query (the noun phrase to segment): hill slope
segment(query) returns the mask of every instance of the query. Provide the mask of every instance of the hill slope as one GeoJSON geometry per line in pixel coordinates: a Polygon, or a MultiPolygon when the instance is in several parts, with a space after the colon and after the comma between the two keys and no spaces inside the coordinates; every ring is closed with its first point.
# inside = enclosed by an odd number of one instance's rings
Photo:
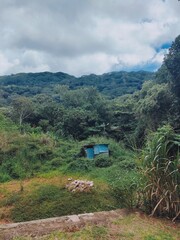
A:
{"type": "Polygon", "coordinates": [[[141,88],[143,81],[154,79],[154,73],[142,71],[136,72],[116,72],[106,73],[102,75],[97,75],[93,74],[84,76],[78,78],[61,72],[53,73],[49,72],[35,73],[22,73],[5,76],[0,76],[0,96],[7,99],[9,95],[14,94],[22,95],[27,96],[31,96],[42,93],[48,93],[53,92],[56,85],[68,85],[70,89],[75,89],[81,87],[93,86],[97,88],[99,92],[113,98],[120,96],[124,94],[131,93],[141,88]]]}

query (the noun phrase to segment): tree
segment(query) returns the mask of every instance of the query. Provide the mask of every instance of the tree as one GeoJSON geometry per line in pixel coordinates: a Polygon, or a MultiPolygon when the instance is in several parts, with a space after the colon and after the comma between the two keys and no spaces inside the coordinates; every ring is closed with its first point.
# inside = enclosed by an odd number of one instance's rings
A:
{"type": "Polygon", "coordinates": [[[12,103],[13,110],[12,115],[13,113],[13,118],[14,118],[19,122],[20,128],[22,125],[23,121],[31,115],[33,111],[32,104],[31,100],[25,97],[17,97],[19,98],[15,98],[12,103]]]}
{"type": "Polygon", "coordinates": [[[169,53],[165,56],[163,64],[158,72],[160,78],[162,79],[163,76],[164,80],[168,80],[170,83],[172,90],[179,99],[180,97],[180,35],[179,35],[172,44],[172,45],[169,50],[169,53]]]}
{"type": "Polygon", "coordinates": [[[126,140],[130,137],[131,138],[133,138],[129,136],[134,132],[137,122],[135,118],[134,106],[136,102],[134,100],[134,96],[129,94],[130,95],[125,95],[115,99],[112,101],[111,110],[112,111],[110,124],[108,134],[109,132],[110,136],[118,140],[126,140]]]}
{"type": "Polygon", "coordinates": [[[64,136],[71,136],[75,139],[81,140],[86,138],[91,135],[92,131],[92,129],[94,134],[98,132],[98,129],[95,128],[96,126],[97,117],[95,113],[85,110],[81,108],[75,108],[73,109],[68,109],[64,115],[64,117],[62,125],[62,131],[64,136]]]}
{"type": "Polygon", "coordinates": [[[167,84],[155,84],[151,82],[146,82],[143,86],[143,87],[139,94],[139,101],[137,102],[136,109],[136,114],[138,119],[143,120],[146,124],[146,125],[149,129],[154,131],[155,130],[161,125],[163,121],[167,122],[168,120],[169,115],[172,102],[172,95],[167,84]]]}
{"type": "Polygon", "coordinates": [[[169,119],[169,123],[177,130],[179,130],[180,124],[180,35],[179,35],[172,44],[171,49],[170,47],[169,52],[165,57],[163,63],[161,67],[158,71],[156,77],[156,81],[159,83],[168,83],[169,90],[171,91],[172,96],[171,107],[169,113],[171,116],[169,119]]]}

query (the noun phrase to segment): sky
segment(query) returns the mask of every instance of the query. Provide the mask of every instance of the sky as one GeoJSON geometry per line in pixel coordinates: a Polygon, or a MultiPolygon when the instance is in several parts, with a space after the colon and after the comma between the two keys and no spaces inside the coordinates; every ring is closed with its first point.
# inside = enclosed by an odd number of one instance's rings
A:
{"type": "Polygon", "coordinates": [[[85,75],[91,73],[100,74],[113,71],[134,71],[141,70],[156,71],[162,63],[164,57],[175,38],[180,34],[180,1],[176,0],[0,0],[0,75],[13,74],[21,72],[40,72],[44,71],[59,72],[65,72],[77,76],[85,75]]]}

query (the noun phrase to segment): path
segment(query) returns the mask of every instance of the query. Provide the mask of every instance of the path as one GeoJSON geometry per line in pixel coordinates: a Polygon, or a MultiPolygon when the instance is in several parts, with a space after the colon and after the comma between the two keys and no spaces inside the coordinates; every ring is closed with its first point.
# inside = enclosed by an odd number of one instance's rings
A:
{"type": "Polygon", "coordinates": [[[26,222],[7,224],[1,224],[0,227],[0,240],[9,240],[13,238],[13,237],[22,236],[27,236],[36,237],[45,235],[57,230],[68,231],[75,230],[76,228],[78,229],[84,226],[88,223],[91,224],[105,224],[110,220],[123,218],[129,214],[129,211],[126,209],[119,209],[117,210],[111,211],[107,211],[91,213],[82,214],[76,215],[72,215],[60,217],[45,219],[26,222]]]}

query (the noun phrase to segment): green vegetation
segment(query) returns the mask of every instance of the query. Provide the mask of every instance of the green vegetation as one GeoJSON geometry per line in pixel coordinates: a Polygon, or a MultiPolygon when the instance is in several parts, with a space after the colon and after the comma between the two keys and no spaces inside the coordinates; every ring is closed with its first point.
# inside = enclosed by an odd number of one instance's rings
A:
{"type": "Polygon", "coordinates": [[[137,72],[114,72],[101,75],[97,75],[93,74],[77,78],[73,76],[61,72],[55,73],[46,72],[40,73],[27,73],[13,74],[9,76],[0,76],[0,85],[1,89],[0,96],[2,96],[1,104],[8,103],[13,96],[18,95],[22,96],[31,97],[38,94],[43,94],[54,95],[54,100],[60,96],[56,95],[58,86],[64,86],[68,87],[73,90],[84,87],[88,87],[95,86],[99,92],[112,98],[123,95],[128,93],[132,93],[137,90],[141,88],[143,82],[150,79],[154,79],[154,74],[150,72],[141,71],[137,72]]]}
{"type": "MultiPolygon", "coordinates": [[[[109,192],[100,192],[95,189],[90,193],[72,193],[63,188],[59,188],[58,186],[50,185],[46,185],[38,188],[25,196],[21,194],[18,199],[16,195],[14,207],[11,214],[11,218],[16,222],[22,221],[26,221],[36,219],[46,218],[59,216],[63,216],[71,214],[75,214],[87,212],[92,212],[106,210],[112,210],[112,203],[114,208],[122,207],[110,196],[109,192]]],[[[14,201],[14,196],[6,201],[12,204],[12,198],[14,201]]]]}
{"type": "MultiPolygon", "coordinates": [[[[134,72],[130,73],[120,72],[111,73],[100,76],[93,75],[76,78],[63,73],[50,73],[22,74],[0,77],[0,175],[0,182],[3,190],[0,189],[0,201],[1,209],[9,209],[7,216],[15,221],[19,221],[95,210],[112,209],[119,207],[139,207],[153,215],[166,216],[175,220],[179,217],[180,173],[179,172],[180,120],[180,97],[179,82],[180,76],[179,72],[180,66],[180,36],[178,36],[164,59],[162,66],[155,75],[145,72],[134,72]],[[50,179],[66,176],[93,180],[102,191],[98,192],[94,188],[93,192],[74,195],[65,189],[66,183],[60,184],[50,183],[50,179]],[[110,154],[109,158],[103,155],[91,160],[82,157],[81,150],[82,146],[91,143],[109,143],[110,154]],[[26,190],[25,182],[38,178],[47,178],[49,182],[44,183],[36,188],[26,190]],[[9,180],[18,180],[19,188],[17,192],[7,188],[4,194],[4,188],[9,180]],[[58,205],[59,211],[55,210],[58,205]]],[[[1,218],[6,218],[6,214],[0,214],[1,218]]],[[[149,238],[154,238],[150,234],[149,238]]]]}
{"type": "Polygon", "coordinates": [[[144,154],[145,154],[144,159],[145,175],[147,179],[147,187],[146,185],[144,196],[146,204],[146,208],[153,214],[155,213],[162,216],[166,216],[167,215],[174,218],[178,217],[180,207],[178,203],[179,201],[180,186],[179,183],[179,172],[178,168],[179,162],[179,157],[180,136],[174,133],[170,126],[165,126],[152,135],[149,139],[146,146],[144,154]]]}
{"type": "Polygon", "coordinates": [[[7,184],[7,192],[0,202],[1,208],[13,208],[7,215],[1,215],[1,219],[11,219],[14,221],[22,221],[79,213],[107,210],[119,208],[126,206],[134,206],[135,202],[132,202],[132,187],[130,183],[133,183],[134,178],[138,179],[133,157],[136,155],[130,151],[125,149],[112,139],[100,138],[92,138],[82,142],[78,142],[67,140],[54,139],[48,135],[42,134],[27,133],[23,135],[17,132],[15,136],[13,132],[9,135],[6,148],[1,148],[3,159],[1,166],[2,177],[0,182],[5,182],[11,179],[18,179],[17,188],[10,190],[7,184]],[[84,158],[77,157],[82,145],[91,140],[98,142],[101,141],[108,142],[112,152],[110,158],[98,157],[95,161],[84,158]],[[65,187],[68,182],[67,176],[74,179],[88,179],[93,180],[95,186],[92,192],[88,193],[70,193],[65,187]],[[42,184],[37,184],[27,187],[26,183],[27,177],[31,183],[37,177],[37,182],[42,180],[42,184]],[[126,190],[120,200],[117,192],[120,188],[126,190]],[[54,181],[50,185],[50,179],[56,178],[57,176],[58,180],[54,181]],[[119,201],[124,197],[125,202],[119,201]],[[13,148],[13,162],[11,153],[13,148]],[[67,179],[61,183],[63,178],[67,179]],[[44,178],[49,181],[45,182],[44,178]],[[122,188],[120,186],[123,184],[122,188]]]}

